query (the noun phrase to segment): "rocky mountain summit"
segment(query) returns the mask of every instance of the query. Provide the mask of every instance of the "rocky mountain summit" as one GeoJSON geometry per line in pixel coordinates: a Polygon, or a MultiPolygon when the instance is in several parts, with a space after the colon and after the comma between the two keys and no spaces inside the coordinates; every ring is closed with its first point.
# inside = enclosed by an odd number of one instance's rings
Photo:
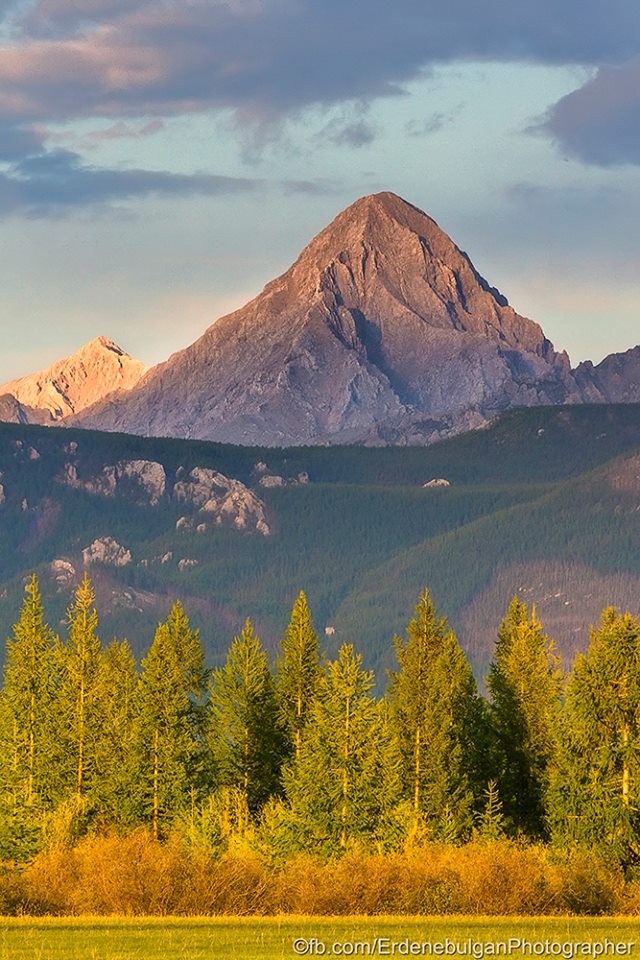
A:
{"type": "Polygon", "coordinates": [[[537,324],[517,314],[429,216],[390,192],[362,198],[342,213],[308,245],[294,265],[245,307],[217,321],[191,346],[148,372],[130,393],[107,399],[86,411],[75,421],[84,426],[142,434],[202,438],[245,444],[424,442],[482,424],[500,410],[514,406],[576,402],[581,399],[566,354],[556,352],[537,324]]]}
{"type": "Polygon", "coordinates": [[[640,347],[610,356],[596,366],[587,360],[572,371],[567,353],[556,351],[538,324],[516,313],[501,293],[480,276],[469,259],[429,216],[394,194],[387,192],[361,198],[340,214],[305,248],[294,265],[247,305],[213,323],[195,343],[148,371],[108,339],[99,337],[72,357],[40,373],[0,387],[0,419],[21,423],[57,423],[148,436],[214,440],[244,445],[279,446],[314,444],[423,444],[485,425],[500,412],[517,407],[585,403],[640,402],[640,347]]]}
{"type": "Polygon", "coordinates": [[[133,358],[114,342],[102,336],[93,340],[71,356],[57,362],[42,371],[8,382],[0,387],[0,420],[7,422],[32,423],[51,423],[77,413],[115,391],[127,391],[134,387],[146,370],[145,365],[133,358]]]}

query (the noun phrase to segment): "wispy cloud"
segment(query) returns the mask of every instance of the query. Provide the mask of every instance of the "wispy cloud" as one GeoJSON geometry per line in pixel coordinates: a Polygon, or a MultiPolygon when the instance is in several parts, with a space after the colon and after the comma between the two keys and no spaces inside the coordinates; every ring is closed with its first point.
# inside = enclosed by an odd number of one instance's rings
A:
{"type": "Polygon", "coordinates": [[[152,195],[181,197],[199,195],[209,196],[250,191],[261,185],[259,180],[202,174],[188,175],[141,169],[116,170],[104,169],[86,164],[78,154],[65,150],[48,150],[25,156],[0,173],[0,213],[5,215],[20,212],[32,217],[58,216],[88,206],[103,206],[110,203],[143,198],[152,195]]]}

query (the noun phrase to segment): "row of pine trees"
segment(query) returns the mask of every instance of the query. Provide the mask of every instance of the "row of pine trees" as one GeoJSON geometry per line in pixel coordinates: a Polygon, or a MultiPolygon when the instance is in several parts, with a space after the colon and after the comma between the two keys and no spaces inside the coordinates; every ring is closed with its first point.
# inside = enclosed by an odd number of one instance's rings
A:
{"type": "Polygon", "coordinates": [[[401,848],[407,841],[456,843],[505,837],[600,848],[627,865],[640,857],[640,625],[633,616],[606,609],[586,655],[579,655],[568,678],[563,676],[552,644],[533,611],[515,597],[500,627],[485,697],[480,695],[471,669],[447,620],[438,615],[427,591],[421,597],[403,638],[393,638],[397,662],[382,700],[373,695],[374,678],[351,645],[343,644],[334,662],[324,659],[303,593],[295,603],[274,671],[250,621],[233,641],[223,667],[207,672],[200,637],[177,601],[138,669],[127,641],[100,644],[93,586],[85,575],[68,610],[66,637],[58,637],[47,625],[36,575],[28,581],[22,612],[8,641],[0,708],[0,859],[25,862],[44,846],[94,831],[148,829],[159,842],[177,829],[216,845],[222,835],[251,829],[262,849],[277,861],[302,850],[333,856],[356,845],[379,851],[401,848]]]}

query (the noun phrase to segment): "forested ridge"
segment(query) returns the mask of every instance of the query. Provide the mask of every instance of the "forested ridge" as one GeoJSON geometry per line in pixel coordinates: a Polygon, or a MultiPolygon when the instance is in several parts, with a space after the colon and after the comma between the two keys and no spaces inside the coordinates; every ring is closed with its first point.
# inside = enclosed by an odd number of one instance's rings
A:
{"type": "Polygon", "coordinates": [[[97,597],[102,637],[127,636],[137,661],[144,658],[157,623],[167,618],[175,598],[182,598],[194,623],[202,626],[201,638],[209,665],[222,666],[230,637],[241,630],[247,610],[270,655],[277,645],[290,608],[301,587],[312,600],[317,626],[336,628],[324,643],[331,658],[345,641],[361,651],[365,667],[375,669],[380,690],[394,661],[390,637],[400,629],[425,582],[438,606],[445,609],[480,684],[488,671],[496,626],[515,591],[530,605],[535,601],[568,669],[576,649],[585,649],[589,626],[607,603],[635,612],[640,580],[638,555],[640,408],[636,405],[524,409],[501,415],[489,427],[425,447],[385,448],[360,447],[269,449],[6,424],[0,424],[0,623],[11,624],[20,608],[24,578],[36,570],[50,623],[61,631],[71,586],[85,565],[84,553],[95,541],[116,540],[128,563],[91,561],[90,571],[97,597]],[[206,515],[172,496],[175,483],[194,469],[217,471],[244,484],[263,504],[270,535],[209,519],[206,532],[197,532],[206,515]],[[119,465],[142,462],[165,470],[166,490],[153,504],[132,479],[100,494],[100,479],[119,465]],[[283,477],[284,486],[263,486],[257,467],[266,465],[268,474],[283,477]],[[450,487],[423,488],[436,478],[448,479],[450,487]]]}

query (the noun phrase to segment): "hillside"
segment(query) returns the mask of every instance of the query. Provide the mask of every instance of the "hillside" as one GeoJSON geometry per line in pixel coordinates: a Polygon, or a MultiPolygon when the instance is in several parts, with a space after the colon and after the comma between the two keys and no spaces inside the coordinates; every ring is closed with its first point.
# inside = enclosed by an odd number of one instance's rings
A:
{"type": "Polygon", "coordinates": [[[270,647],[279,637],[299,589],[307,591],[317,625],[330,650],[345,639],[353,640],[383,677],[393,632],[401,632],[419,591],[428,583],[441,610],[449,615],[480,675],[488,662],[497,622],[514,591],[538,603],[539,613],[567,656],[586,642],[588,625],[607,602],[638,607],[640,560],[637,555],[640,485],[640,406],[593,406],[512,410],[492,425],[425,448],[299,447],[284,450],[234,447],[204,442],[147,438],[16,424],[0,424],[0,622],[7,631],[19,608],[23,576],[37,568],[52,623],[59,629],[74,585],[86,565],[97,586],[103,637],[128,636],[139,655],[174,597],[180,596],[201,629],[210,662],[215,664],[247,614],[252,617],[270,647]],[[450,486],[423,487],[432,480],[446,480],[450,486]]]}

